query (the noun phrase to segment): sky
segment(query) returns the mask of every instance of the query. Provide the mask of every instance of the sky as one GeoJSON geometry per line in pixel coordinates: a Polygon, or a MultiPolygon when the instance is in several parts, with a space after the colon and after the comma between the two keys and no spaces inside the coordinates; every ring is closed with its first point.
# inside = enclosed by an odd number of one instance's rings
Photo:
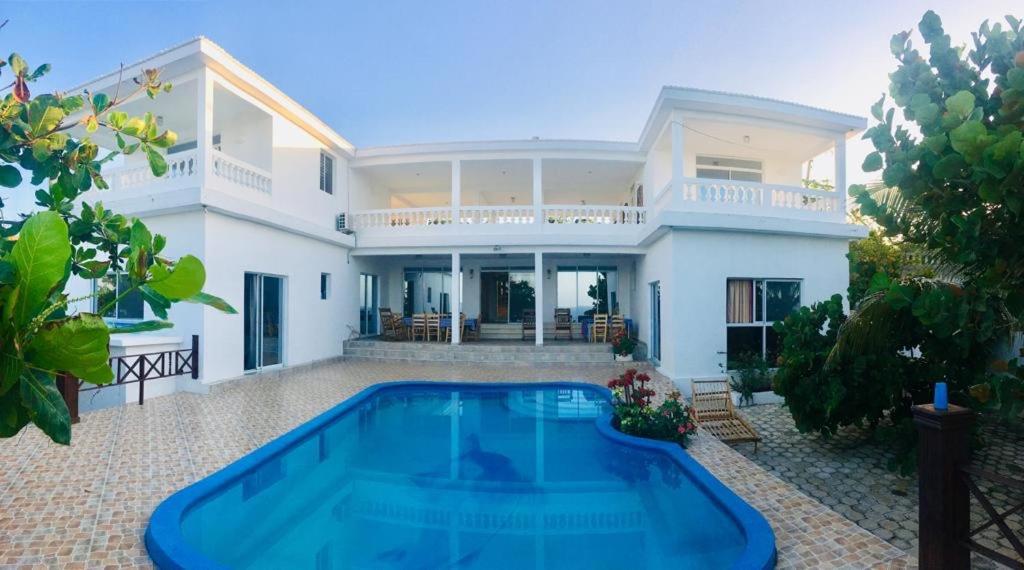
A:
{"type": "MultiPolygon", "coordinates": [[[[863,116],[888,85],[887,74],[896,67],[888,48],[891,34],[914,27],[928,8],[937,11],[956,44],[970,43],[970,34],[984,19],[999,20],[1009,12],[1024,17],[1024,2],[987,0],[729,1],[643,0],[613,1],[549,0],[481,1],[409,0],[235,2],[226,0],[36,1],[0,3],[2,17],[10,20],[0,33],[8,51],[18,51],[33,66],[49,61],[54,71],[33,92],[66,89],[198,35],[207,36],[292,97],[358,147],[423,142],[541,138],[636,141],[662,85],[679,85],[773,97],[863,116]]],[[[869,181],[859,165],[870,146],[860,141],[849,146],[849,182],[869,181]]]]}

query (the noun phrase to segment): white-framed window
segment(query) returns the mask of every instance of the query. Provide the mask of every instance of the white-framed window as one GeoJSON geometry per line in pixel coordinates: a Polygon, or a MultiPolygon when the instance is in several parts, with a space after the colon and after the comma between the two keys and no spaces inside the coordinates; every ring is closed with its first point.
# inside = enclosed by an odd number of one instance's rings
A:
{"type": "Polygon", "coordinates": [[[144,302],[141,292],[137,289],[121,296],[131,288],[131,280],[127,275],[121,273],[117,274],[110,274],[100,279],[93,280],[94,293],[93,302],[93,311],[97,313],[104,308],[111,305],[101,316],[107,318],[122,320],[140,320],[144,318],[144,302]]]}
{"type": "Polygon", "coordinates": [[[730,370],[740,357],[749,354],[758,355],[766,359],[771,366],[775,365],[779,350],[778,336],[771,325],[782,319],[801,306],[801,281],[790,279],[767,279],[737,278],[727,280],[726,287],[727,366],[730,370]]]}
{"type": "Polygon", "coordinates": [[[761,161],[749,159],[707,156],[696,156],[696,176],[700,178],[730,180],[753,182],[763,182],[763,165],[761,161]]]}
{"type": "Polygon", "coordinates": [[[334,169],[334,157],[327,153],[321,150],[320,157],[319,184],[320,190],[329,194],[333,194],[334,169]]]}
{"type": "Polygon", "coordinates": [[[330,287],[331,275],[328,273],[320,273],[320,299],[325,300],[329,298],[330,291],[330,287]]]}

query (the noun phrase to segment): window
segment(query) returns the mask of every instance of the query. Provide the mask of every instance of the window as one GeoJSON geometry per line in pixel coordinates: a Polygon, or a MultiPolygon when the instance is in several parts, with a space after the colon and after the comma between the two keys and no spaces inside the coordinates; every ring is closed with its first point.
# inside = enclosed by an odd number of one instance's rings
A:
{"type": "Polygon", "coordinates": [[[334,158],[325,152],[321,151],[320,158],[319,186],[320,190],[329,194],[333,194],[334,164],[334,158]]]}
{"type": "Polygon", "coordinates": [[[141,293],[138,289],[128,292],[132,288],[130,276],[123,274],[112,274],[93,281],[95,294],[94,301],[94,312],[98,312],[105,307],[112,305],[101,316],[114,319],[128,319],[139,320],[144,318],[143,309],[144,302],[141,293]]]}
{"type": "Polygon", "coordinates": [[[329,273],[320,273],[320,299],[324,300],[328,299],[330,290],[330,277],[331,277],[329,273]]]}
{"type": "Polygon", "coordinates": [[[763,182],[762,161],[744,159],[702,156],[696,156],[696,177],[701,178],[758,182],[763,182]]]}
{"type": "MultiPolygon", "coordinates": [[[[450,310],[448,294],[453,290],[451,267],[435,268],[414,268],[406,267],[404,271],[403,300],[403,316],[411,316],[417,313],[425,313],[446,312],[450,310]]],[[[461,272],[458,279],[461,292],[461,272]]]]}
{"type": "Polygon", "coordinates": [[[616,267],[594,266],[558,266],[557,284],[557,307],[571,309],[573,318],[592,315],[596,313],[613,313],[619,311],[617,293],[618,279],[616,267]]]}
{"type": "Polygon", "coordinates": [[[726,315],[727,331],[727,367],[732,370],[740,356],[748,354],[761,355],[773,366],[778,355],[778,336],[772,326],[775,322],[783,319],[801,305],[801,282],[796,280],[740,279],[728,279],[726,315]]]}

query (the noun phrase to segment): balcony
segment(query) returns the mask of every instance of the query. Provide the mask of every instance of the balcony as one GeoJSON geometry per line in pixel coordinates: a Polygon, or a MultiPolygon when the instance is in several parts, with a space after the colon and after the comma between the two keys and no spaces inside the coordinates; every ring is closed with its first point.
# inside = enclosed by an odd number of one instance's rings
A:
{"type": "MultiPolygon", "coordinates": [[[[111,169],[107,175],[108,182],[113,191],[151,190],[155,191],[179,189],[190,187],[200,187],[204,185],[201,163],[196,149],[166,155],[168,171],[161,177],[155,177],[146,161],[133,161],[126,165],[111,169]]],[[[242,192],[255,192],[269,195],[272,190],[272,173],[211,148],[208,160],[210,183],[227,186],[242,192]]]]}
{"type": "Polygon", "coordinates": [[[801,187],[764,183],[691,178],[683,178],[678,188],[673,190],[671,183],[667,184],[655,198],[654,211],[669,210],[673,211],[718,214],[731,214],[841,223],[845,222],[846,209],[839,192],[810,189],[801,187]]]}

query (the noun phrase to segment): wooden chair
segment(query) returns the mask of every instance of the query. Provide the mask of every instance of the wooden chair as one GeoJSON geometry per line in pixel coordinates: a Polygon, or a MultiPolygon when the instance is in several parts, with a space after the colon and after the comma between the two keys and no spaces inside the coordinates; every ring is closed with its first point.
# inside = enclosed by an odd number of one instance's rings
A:
{"type": "Polygon", "coordinates": [[[409,327],[405,323],[403,316],[401,314],[393,313],[392,317],[393,321],[393,325],[398,334],[399,340],[405,340],[409,338],[409,327]]]}
{"type": "Polygon", "coordinates": [[[466,329],[466,315],[460,312],[459,317],[460,338],[460,342],[467,340],[466,329]]]}
{"type": "Polygon", "coordinates": [[[591,342],[597,342],[600,338],[600,342],[607,342],[609,329],[608,315],[601,313],[595,313],[593,317],[593,322],[590,327],[590,338],[591,342]]]}
{"type": "Polygon", "coordinates": [[[736,412],[731,395],[731,389],[727,380],[711,380],[707,381],[691,381],[691,412],[696,422],[704,429],[725,443],[754,443],[755,454],[761,438],[750,424],[736,412]]]}
{"type": "Polygon", "coordinates": [[[476,341],[480,341],[481,337],[481,330],[483,321],[482,318],[482,314],[478,314],[476,318],[476,324],[474,329],[472,332],[472,338],[476,341]]]}
{"type": "Polygon", "coordinates": [[[432,335],[435,340],[440,341],[440,321],[441,315],[437,313],[430,313],[426,315],[426,340],[430,341],[432,335]]]}
{"type": "Polygon", "coordinates": [[[526,340],[527,336],[527,332],[531,332],[536,338],[537,331],[536,314],[535,310],[529,309],[524,309],[522,315],[522,340],[526,340]]]}
{"type": "Polygon", "coordinates": [[[395,327],[392,310],[389,308],[378,308],[380,324],[382,331],[382,336],[388,340],[399,340],[399,335],[398,331],[395,327]]]}
{"type": "Polygon", "coordinates": [[[412,323],[410,333],[411,340],[415,341],[418,337],[422,337],[423,340],[427,340],[428,331],[427,324],[427,316],[423,313],[417,313],[412,316],[412,323]]]}
{"type": "Polygon", "coordinates": [[[629,331],[626,329],[625,318],[622,314],[615,314],[611,316],[610,325],[610,336],[613,338],[618,335],[621,330],[628,335],[629,331]]]}
{"type": "Polygon", "coordinates": [[[554,312],[554,320],[555,324],[554,339],[558,339],[560,334],[567,334],[568,340],[572,341],[572,319],[570,309],[566,308],[556,308],[554,312]]]}

